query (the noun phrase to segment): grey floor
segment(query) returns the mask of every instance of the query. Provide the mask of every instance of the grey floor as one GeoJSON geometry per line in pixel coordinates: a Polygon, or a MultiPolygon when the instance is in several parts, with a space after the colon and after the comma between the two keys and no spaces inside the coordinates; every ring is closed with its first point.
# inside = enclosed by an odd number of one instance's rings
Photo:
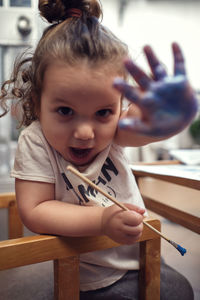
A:
{"type": "MultiPolygon", "coordinates": [[[[199,235],[183,227],[169,221],[149,211],[150,216],[161,218],[162,228],[162,232],[171,239],[183,247],[187,249],[187,255],[181,256],[177,250],[162,238],[161,249],[162,254],[167,264],[168,264],[183,274],[190,282],[193,288],[196,300],[200,300],[200,261],[199,257],[200,249],[200,242],[199,235]]],[[[52,263],[42,263],[29,267],[17,268],[12,272],[0,271],[0,300],[30,300],[34,298],[29,295],[35,295],[34,299],[38,300],[49,300],[53,299],[52,282],[53,282],[52,263]],[[14,295],[10,292],[15,284],[14,278],[17,277],[20,284],[18,284],[18,289],[14,295]],[[33,288],[36,284],[38,287],[36,294],[33,288]],[[24,271],[31,275],[33,276],[24,276],[24,271]],[[25,285],[30,287],[28,289],[24,289],[25,285]],[[50,294],[47,296],[46,287],[50,294]],[[46,276],[49,272],[50,276],[46,277],[46,276]]],[[[174,203],[179,207],[181,206],[183,210],[190,211],[195,215],[200,216],[199,199],[200,201],[200,191],[195,191],[185,188],[167,184],[157,180],[147,180],[142,182],[142,189],[146,195],[154,196],[158,198],[162,197],[162,201],[174,203]]],[[[4,209],[0,209],[0,240],[7,239],[7,211],[4,209]]],[[[0,181],[0,192],[5,192],[7,188],[5,184],[3,191],[0,181]]],[[[25,235],[29,235],[30,233],[25,227],[25,235]]],[[[13,187],[12,183],[9,187],[13,187]]]]}

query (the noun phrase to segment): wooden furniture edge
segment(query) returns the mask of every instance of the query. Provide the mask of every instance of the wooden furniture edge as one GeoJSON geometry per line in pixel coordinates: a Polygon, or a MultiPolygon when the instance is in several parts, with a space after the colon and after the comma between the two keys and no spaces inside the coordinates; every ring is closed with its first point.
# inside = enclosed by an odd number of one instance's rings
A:
{"type": "MultiPolygon", "coordinates": [[[[116,247],[120,245],[109,238],[105,236],[93,237],[62,237],[43,235],[36,235],[29,237],[25,237],[3,241],[0,242],[0,270],[2,270],[31,264],[73,256],[75,256],[92,251],[98,250],[102,250],[107,248],[116,247]]],[[[159,238],[158,234],[157,234],[145,226],[142,235],[138,242],[159,238]]],[[[160,230],[160,221],[156,219],[146,220],[150,224],[158,230],[160,230]]]]}
{"type": "Polygon", "coordinates": [[[189,213],[183,211],[179,209],[151,198],[144,195],[142,195],[146,208],[166,218],[167,219],[180,225],[199,234],[200,234],[200,218],[189,213]]]}

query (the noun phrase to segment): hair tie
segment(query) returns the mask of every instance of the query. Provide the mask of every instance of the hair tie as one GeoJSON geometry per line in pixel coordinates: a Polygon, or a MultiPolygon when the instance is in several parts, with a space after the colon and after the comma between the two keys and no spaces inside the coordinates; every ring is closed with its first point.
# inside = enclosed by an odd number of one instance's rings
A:
{"type": "Polygon", "coordinates": [[[67,16],[70,17],[75,17],[80,18],[82,15],[82,11],[80,9],[76,8],[70,8],[72,9],[68,9],[67,12],[67,16]]]}

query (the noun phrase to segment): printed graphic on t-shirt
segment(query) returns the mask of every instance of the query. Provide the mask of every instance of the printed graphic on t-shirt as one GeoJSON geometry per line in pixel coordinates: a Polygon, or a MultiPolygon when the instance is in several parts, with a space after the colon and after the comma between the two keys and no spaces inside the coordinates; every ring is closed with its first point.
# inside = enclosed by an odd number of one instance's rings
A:
{"type": "MultiPolygon", "coordinates": [[[[80,183],[77,187],[73,187],[69,179],[66,175],[65,173],[62,173],[63,180],[65,181],[67,191],[72,190],[73,192],[76,196],[78,200],[80,205],[92,205],[94,204],[104,206],[109,206],[113,203],[112,202],[93,188],[85,183],[80,183]]],[[[111,181],[112,183],[112,178],[118,176],[119,172],[113,162],[108,156],[107,158],[101,169],[101,172],[97,179],[92,181],[98,186],[102,186],[100,187],[105,190],[108,194],[115,198],[116,198],[116,192],[112,186],[111,181]]]]}

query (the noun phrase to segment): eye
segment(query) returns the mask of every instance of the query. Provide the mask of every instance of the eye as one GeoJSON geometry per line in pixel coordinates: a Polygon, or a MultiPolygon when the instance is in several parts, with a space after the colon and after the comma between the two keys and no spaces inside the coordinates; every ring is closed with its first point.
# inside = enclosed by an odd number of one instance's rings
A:
{"type": "Polygon", "coordinates": [[[69,116],[73,115],[73,110],[69,107],[59,107],[57,111],[58,111],[59,114],[65,116],[69,116]]]}
{"type": "Polygon", "coordinates": [[[112,113],[111,109],[103,109],[98,111],[97,110],[96,114],[98,117],[102,117],[106,118],[107,117],[112,113]]]}

